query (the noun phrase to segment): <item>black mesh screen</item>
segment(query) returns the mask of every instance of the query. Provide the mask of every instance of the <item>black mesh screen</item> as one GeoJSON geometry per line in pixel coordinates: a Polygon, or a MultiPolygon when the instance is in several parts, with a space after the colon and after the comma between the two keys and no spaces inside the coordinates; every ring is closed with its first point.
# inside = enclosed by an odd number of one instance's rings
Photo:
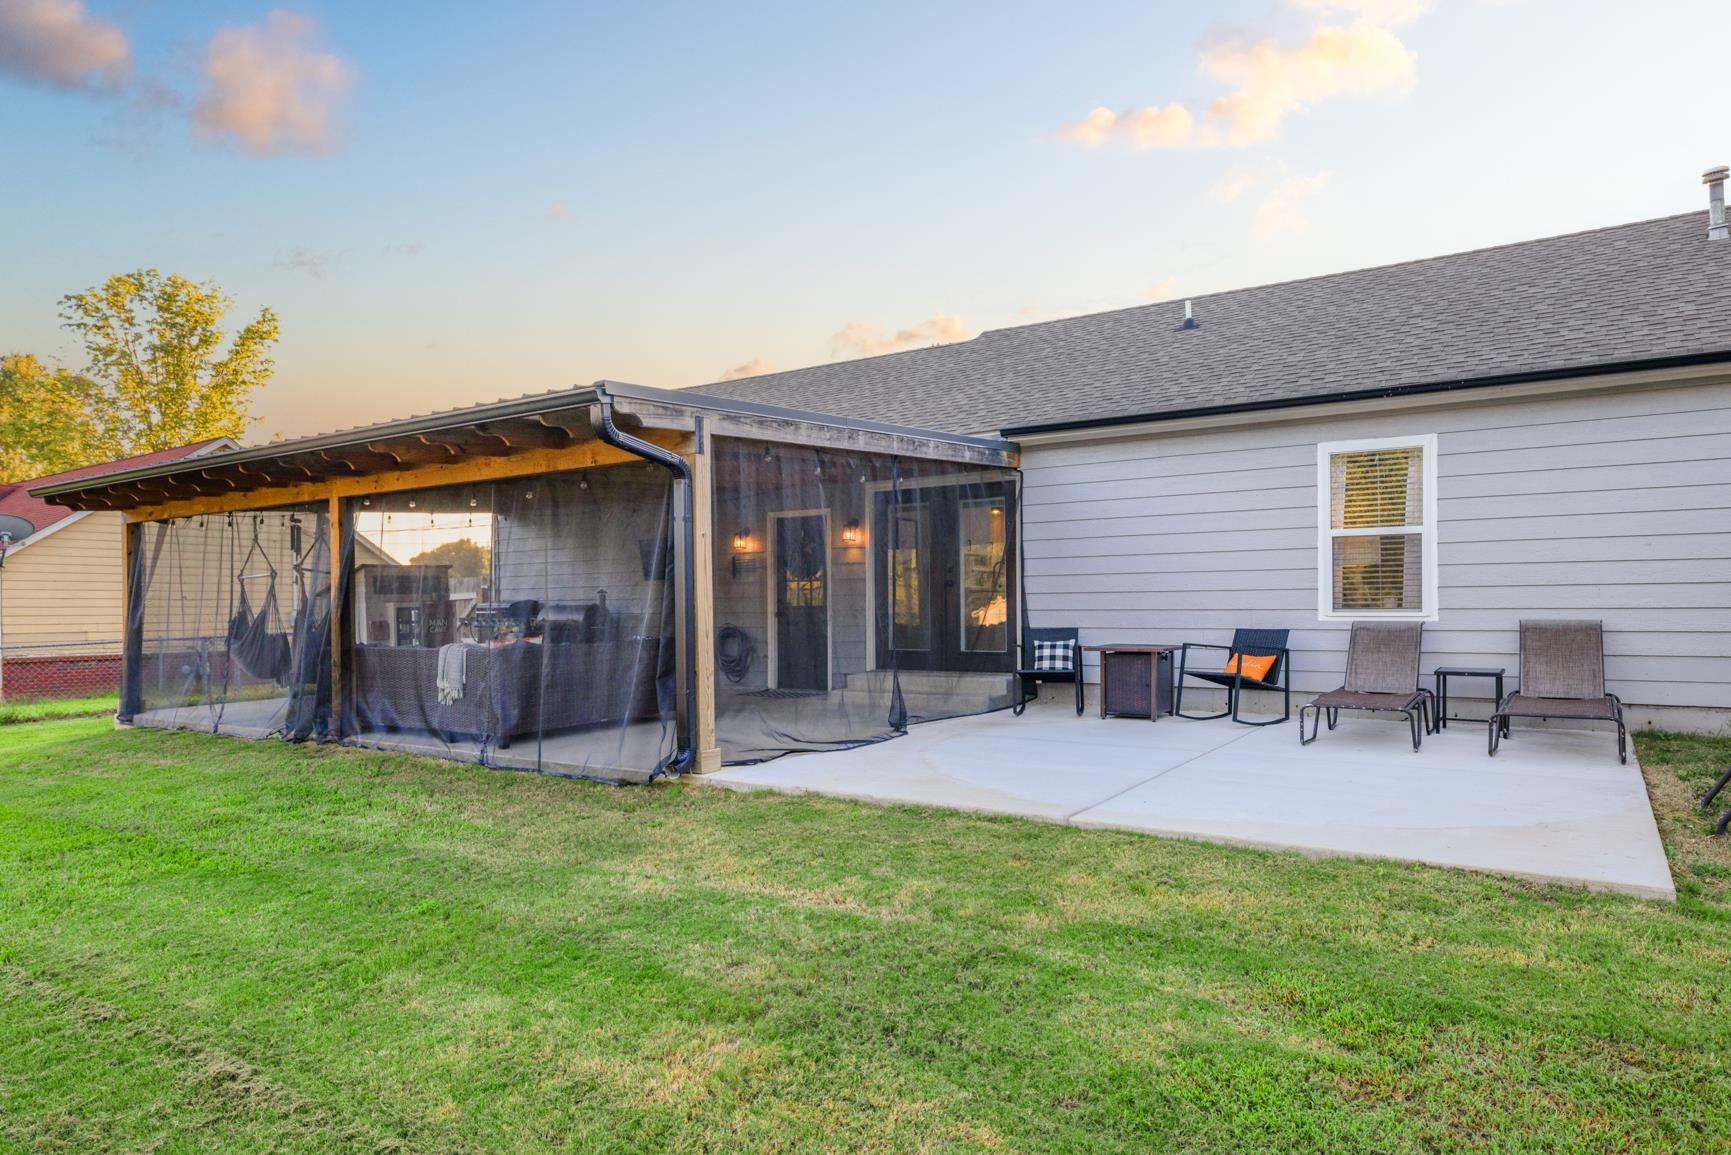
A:
{"type": "Polygon", "coordinates": [[[714,447],[716,564],[713,576],[717,630],[717,739],[725,762],[753,761],[793,751],[831,749],[884,739],[913,722],[991,710],[1012,704],[1015,634],[1016,476],[1013,471],[718,437],[714,447]]]}
{"type": "Polygon", "coordinates": [[[656,465],[624,464],[578,472],[363,498],[351,504],[353,553],[347,573],[345,742],[441,756],[496,766],[625,782],[646,780],[664,768],[677,747],[670,476],[656,465]]]}
{"type": "Polygon", "coordinates": [[[138,639],[126,704],[129,719],[138,724],[294,740],[323,738],[329,731],[330,533],[324,505],[174,519],[141,525],[135,547],[129,624],[138,639]]]}

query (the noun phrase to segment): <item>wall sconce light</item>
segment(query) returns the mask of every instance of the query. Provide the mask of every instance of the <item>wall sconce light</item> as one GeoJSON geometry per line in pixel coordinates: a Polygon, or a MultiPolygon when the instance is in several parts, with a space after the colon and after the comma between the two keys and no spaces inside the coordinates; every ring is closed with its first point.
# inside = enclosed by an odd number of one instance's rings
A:
{"type": "Polygon", "coordinates": [[[752,540],[748,529],[740,528],[732,537],[732,548],[735,553],[746,553],[751,551],[752,540]]]}
{"type": "Polygon", "coordinates": [[[863,544],[864,538],[863,529],[857,519],[850,519],[841,530],[840,537],[841,542],[844,546],[855,547],[863,544]]]}

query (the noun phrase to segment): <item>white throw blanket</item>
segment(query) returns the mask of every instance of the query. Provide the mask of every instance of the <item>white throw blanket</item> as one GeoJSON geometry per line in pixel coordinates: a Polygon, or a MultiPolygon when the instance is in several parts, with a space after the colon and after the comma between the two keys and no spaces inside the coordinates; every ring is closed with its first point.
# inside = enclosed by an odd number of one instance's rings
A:
{"type": "Polygon", "coordinates": [[[468,646],[464,643],[453,643],[442,646],[439,651],[436,686],[440,703],[448,705],[456,702],[464,697],[466,678],[466,653],[468,646]]]}

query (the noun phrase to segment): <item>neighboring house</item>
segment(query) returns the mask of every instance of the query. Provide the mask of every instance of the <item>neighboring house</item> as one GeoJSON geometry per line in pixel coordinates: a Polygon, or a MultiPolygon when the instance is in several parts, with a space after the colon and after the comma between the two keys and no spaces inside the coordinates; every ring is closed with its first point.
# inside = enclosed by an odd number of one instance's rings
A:
{"type": "Polygon", "coordinates": [[[121,652],[123,583],[119,512],[75,511],[31,497],[31,488],[96,477],[102,474],[191,460],[239,448],[235,440],[223,437],[17,483],[0,484],[0,519],[12,518],[13,536],[5,545],[0,572],[0,697],[14,698],[112,692],[118,683],[121,652]]]}
{"type": "Polygon", "coordinates": [[[1710,237],[1709,214],[1691,213],[1531,242],[984,333],[971,341],[700,387],[705,394],[1011,439],[1021,446],[1026,598],[1031,625],[1080,625],[1084,641],[1223,642],[1240,625],[1292,628],[1295,689],[1318,691],[1340,685],[1349,620],[1368,616],[1425,621],[1425,667],[1472,664],[1516,667],[1517,623],[1522,617],[1600,617],[1606,625],[1608,679],[1640,719],[1686,728],[1723,724],[1731,706],[1731,240],[1710,237]]]}
{"type": "Polygon", "coordinates": [[[877,740],[911,722],[1007,705],[1022,622],[1081,626],[1084,641],[1225,642],[1237,626],[1290,628],[1297,691],[1340,685],[1349,622],[1365,617],[1426,622],[1424,664],[1516,665],[1518,621],[1534,616],[1604,619],[1610,682],[1639,722],[1706,729],[1731,719],[1731,245],[1724,227],[1721,170],[1710,215],[1690,214],[1426,260],[986,333],[968,342],[673,392],[607,382],[33,489],[67,508],[123,511],[139,601],[119,714],[125,722],[294,739],[327,739],[616,781],[877,740]],[[460,535],[489,550],[488,600],[456,606],[448,567],[371,561],[368,548],[404,558],[460,535]],[[281,610],[258,594],[281,573],[298,583],[281,610]]]}

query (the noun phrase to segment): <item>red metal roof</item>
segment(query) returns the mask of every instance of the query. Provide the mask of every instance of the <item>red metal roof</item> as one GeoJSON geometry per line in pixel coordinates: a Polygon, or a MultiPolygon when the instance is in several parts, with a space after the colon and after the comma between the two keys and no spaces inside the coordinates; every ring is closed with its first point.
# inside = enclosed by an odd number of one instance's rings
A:
{"type": "Polygon", "coordinates": [[[74,515],[76,511],[31,497],[30,490],[39,486],[93,477],[115,472],[184,460],[205,454],[218,447],[239,447],[231,438],[219,437],[118,460],[96,464],[16,483],[0,483],[0,514],[20,517],[31,523],[37,533],[74,515]]]}

